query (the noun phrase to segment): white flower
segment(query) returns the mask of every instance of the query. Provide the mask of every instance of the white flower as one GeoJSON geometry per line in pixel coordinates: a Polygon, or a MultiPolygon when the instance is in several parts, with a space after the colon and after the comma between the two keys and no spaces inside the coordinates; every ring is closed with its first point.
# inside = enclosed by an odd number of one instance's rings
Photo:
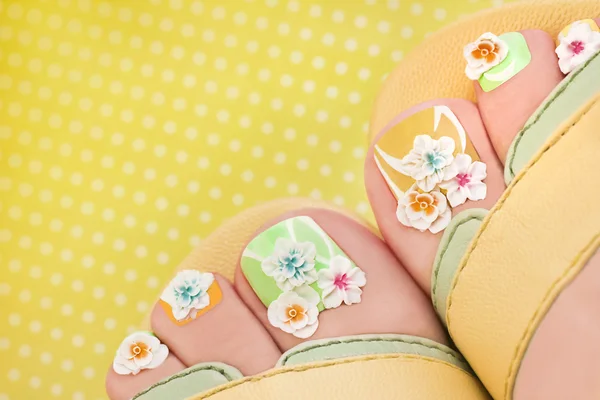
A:
{"type": "Polygon", "coordinates": [[[189,318],[195,318],[197,311],[202,309],[209,305],[210,301],[207,291],[214,281],[214,275],[210,273],[202,273],[196,270],[183,270],[178,273],[163,292],[160,298],[165,302],[171,306],[174,318],[179,321],[189,318]]]}
{"type": "Polygon", "coordinates": [[[319,312],[317,306],[320,300],[317,292],[309,286],[305,285],[283,293],[268,306],[268,318],[271,325],[302,339],[312,336],[318,327],[318,316],[319,312]]]}
{"type": "Polygon", "coordinates": [[[143,332],[136,332],[125,338],[117,350],[113,363],[113,368],[116,373],[122,375],[127,375],[131,374],[136,375],[143,369],[152,369],[158,367],[164,362],[168,355],[169,351],[166,345],[160,343],[159,339],[149,333],[143,332]]]}
{"type": "Polygon", "coordinates": [[[396,214],[399,221],[404,225],[408,227],[413,227],[423,232],[427,230],[434,234],[440,232],[448,226],[451,218],[451,210],[447,203],[446,197],[438,190],[434,190],[429,193],[420,193],[414,184],[398,202],[398,205],[396,214]]]}
{"type": "Polygon", "coordinates": [[[404,157],[401,161],[403,171],[401,172],[415,179],[419,188],[426,192],[433,190],[438,183],[455,175],[454,169],[452,165],[455,144],[454,140],[449,137],[444,136],[437,140],[433,139],[427,135],[418,135],[414,141],[413,148],[408,155],[404,157]]]}
{"type": "Polygon", "coordinates": [[[364,272],[359,268],[353,266],[351,262],[347,258],[338,255],[332,258],[328,268],[322,269],[318,272],[318,285],[322,290],[322,298],[325,308],[328,309],[339,307],[343,301],[347,306],[356,303],[360,303],[362,291],[360,288],[366,284],[366,277],[364,272]]]}
{"type": "Polygon", "coordinates": [[[467,77],[472,80],[479,80],[482,74],[488,71],[495,66],[499,65],[508,55],[508,45],[501,39],[495,35],[489,32],[480,36],[476,41],[465,46],[463,52],[464,56],[467,61],[466,72],[467,77]]]}
{"type": "Polygon", "coordinates": [[[305,284],[311,284],[317,280],[317,274],[315,268],[316,249],[314,243],[308,242],[298,243],[285,238],[278,238],[275,243],[275,248],[272,255],[263,260],[261,266],[266,275],[274,278],[278,287],[284,291],[288,291],[305,284]]]}
{"type": "Polygon", "coordinates": [[[600,32],[593,31],[589,24],[580,22],[576,22],[571,27],[567,35],[559,37],[560,43],[555,51],[559,58],[559,67],[564,74],[568,74],[578,66],[584,63],[600,50],[600,32]]]}
{"type": "Polygon", "coordinates": [[[481,181],[487,177],[486,168],[486,164],[478,161],[471,163],[471,157],[466,154],[460,154],[455,157],[454,163],[457,169],[457,175],[451,179],[440,183],[439,187],[447,191],[446,195],[451,206],[455,207],[464,203],[468,199],[472,201],[476,201],[485,199],[487,192],[486,184],[481,181]]]}

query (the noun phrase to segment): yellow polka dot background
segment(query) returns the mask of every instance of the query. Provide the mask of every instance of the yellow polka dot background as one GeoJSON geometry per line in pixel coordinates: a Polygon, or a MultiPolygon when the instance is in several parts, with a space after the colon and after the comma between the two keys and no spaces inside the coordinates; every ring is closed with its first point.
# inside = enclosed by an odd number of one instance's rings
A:
{"type": "Polygon", "coordinates": [[[321,198],[369,215],[362,174],[371,105],[385,76],[404,55],[430,33],[465,14],[503,3],[489,0],[359,0],[309,2],[295,0],[215,1],[153,0],[105,1],[83,0],[1,0],[0,5],[0,399],[104,399],[104,375],[122,338],[141,321],[180,260],[222,221],[245,208],[270,199],[289,195],[321,198]]]}

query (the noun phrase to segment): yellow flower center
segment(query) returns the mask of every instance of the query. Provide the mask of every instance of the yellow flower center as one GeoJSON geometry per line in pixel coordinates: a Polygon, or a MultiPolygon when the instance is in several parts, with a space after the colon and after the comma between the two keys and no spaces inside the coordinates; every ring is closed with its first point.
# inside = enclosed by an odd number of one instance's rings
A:
{"type": "Polygon", "coordinates": [[[421,202],[420,204],[420,208],[423,209],[427,209],[429,205],[429,204],[425,202],[421,202]]]}

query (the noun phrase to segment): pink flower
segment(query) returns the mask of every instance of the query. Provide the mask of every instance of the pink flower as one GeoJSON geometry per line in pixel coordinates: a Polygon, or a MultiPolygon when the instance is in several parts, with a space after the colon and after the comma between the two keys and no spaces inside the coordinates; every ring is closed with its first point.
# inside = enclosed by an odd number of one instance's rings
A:
{"type": "Polygon", "coordinates": [[[471,157],[466,154],[459,154],[454,158],[454,163],[458,172],[456,176],[439,184],[440,188],[447,190],[446,196],[451,206],[455,207],[464,203],[468,199],[472,201],[483,200],[487,194],[487,185],[481,181],[487,177],[486,166],[484,163],[478,161],[471,163],[471,157]]]}
{"type": "Polygon", "coordinates": [[[338,255],[332,258],[328,268],[319,270],[318,275],[318,285],[322,290],[322,301],[326,309],[336,308],[340,306],[343,301],[347,305],[360,303],[362,291],[360,288],[366,284],[366,277],[364,272],[359,268],[355,266],[347,258],[338,255]]]}
{"type": "Polygon", "coordinates": [[[555,51],[559,58],[559,67],[564,74],[568,74],[578,66],[584,63],[600,50],[600,32],[593,31],[589,24],[579,21],[573,23],[567,35],[559,37],[560,44],[555,51]]]}

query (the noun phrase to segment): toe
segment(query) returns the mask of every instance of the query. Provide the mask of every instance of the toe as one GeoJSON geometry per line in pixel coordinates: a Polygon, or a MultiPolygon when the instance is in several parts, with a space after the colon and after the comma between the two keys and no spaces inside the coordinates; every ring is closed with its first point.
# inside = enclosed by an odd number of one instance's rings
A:
{"type": "Polygon", "coordinates": [[[162,364],[152,369],[147,369],[140,371],[135,375],[129,374],[125,375],[117,373],[112,365],[107,374],[105,383],[106,387],[106,392],[111,400],[125,400],[130,399],[138,393],[146,389],[156,383],[184,369],[184,364],[172,354],[169,354],[162,364]]]}
{"type": "Polygon", "coordinates": [[[500,159],[504,163],[508,149],[517,133],[523,128],[529,118],[556,86],[564,77],[559,67],[557,56],[555,52],[556,46],[555,40],[546,32],[538,30],[527,30],[520,32],[513,32],[502,35],[495,39],[501,39],[508,50],[505,57],[501,63],[481,74],[479,80],[475,81],[475,90],[482,118],[491,141],[500,159]]]}
{"type": "MultiPolygon", "coordinates": [[[[368,195],[378,225],[386,241],[412,276],[426,292],[430,291],[432,266],[443,232],[451,217],[469,208],[491,208],[495,203],[505,188],[501,166],[490,143],[476,106],[468,101],[455,99],[433,101],[419,105],[399,115],[378,134],[369,150],[365,165],[365,182],[368,195]],[[427,159],[437,151],[434,146],[439,146],[443,137],[452,139],[454,163],[460,165],[457,176],[447,180],[444,171],[453,168],[445,162],[435,166],[439,170],[427,169],[432,164],[427,159]],[[424,210],[410,208],[421,205],[409,199],[417,181],[423,187],[416,187],[416,192],[437,192],[436,196],[447,196],[449,203],[439,205],[437,212],[445,208],[434,221],[424,212],[430,210],[426,203],[424,210]],[[427,144],[432,149],[421,149],[419,142],[424,134],[434,141],[427,144]],[[439,178],[439,182],[430,180],[439,178]]],[[[433,157],[434,165],[440,158],[433,157]]],[[[438,152],[443,156],[449,154],[438,152]]]]}
{"type": "Polygon", "coordinates": [[[401,333],[424,337],[445,343],[446,339],[429,301],[402,267],[387,246],[366,227],[338,213],[320,209],[308,209],[283,215],[266,225],[250,242],[244,251],[236,272],[235,287],[244,301],[268,330],[283,352],[306,340],[372,333],[401,333]]]}
{"type": "Polygon", "coordinates": [[[230,283],[224,278],[216,274],[203,273],[193,270],[185,270],[179,272],[163,292],[151,315],[151,324],[154,331],[169,348],[187,367],[203,362],[222,362],[237,368],[245,375],[252,375],[273,367],[281,354],[267,332],[240,299],[230,283]]]}

